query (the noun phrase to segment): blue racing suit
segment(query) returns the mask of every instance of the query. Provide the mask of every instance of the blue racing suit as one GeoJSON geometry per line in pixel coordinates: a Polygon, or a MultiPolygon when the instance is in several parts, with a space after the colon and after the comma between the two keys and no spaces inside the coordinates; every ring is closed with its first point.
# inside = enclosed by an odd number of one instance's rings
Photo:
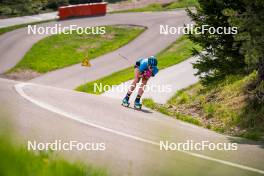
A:
{"type": "MultiPolygon", "coordinates": [[[[138,68],[141,74],[145,72],[144,71],[148,70],[148,58],[140,58],[136,63],[135,68],[138,68]]],[[[154,70],[153,75],[154,76],[157,74],[158,70],[158,68],[156,67],[154,68],[155,72],[154,70]]]]}

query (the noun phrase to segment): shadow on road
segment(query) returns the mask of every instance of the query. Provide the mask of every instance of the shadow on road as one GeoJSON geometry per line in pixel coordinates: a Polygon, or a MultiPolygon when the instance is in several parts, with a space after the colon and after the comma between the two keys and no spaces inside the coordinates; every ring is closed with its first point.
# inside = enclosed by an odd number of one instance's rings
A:
{"type": "Polygon", "coordinates": [[[152,111],[145,109],[136,109],[132,107],[125,107],[131,109],[132,109],[136,111],[147,113],[154,113],[152,111]]]}

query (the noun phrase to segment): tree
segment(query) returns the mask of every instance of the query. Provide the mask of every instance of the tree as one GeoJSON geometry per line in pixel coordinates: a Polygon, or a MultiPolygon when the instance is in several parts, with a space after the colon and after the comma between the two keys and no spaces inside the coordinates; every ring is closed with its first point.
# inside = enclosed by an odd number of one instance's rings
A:
{"type": "Polygon", "coordinates": [[[69,5],[69,1],[67,0],[48,0],[46,7],[47,8],[51,9],[56,10],[61,6],[64,6],[69,5]]]}
{"type": "Polygon", "coordinates": [[[250,69],[252,70],[256,69],[258,71],[258,75],[257,80],[254,86],[255,90],[254,89],[255,94],[259,101],[259,102],[264,103],[264,23],[263,25],[264,17],[264,0],[241,0],[245,6],[246,11],[242,13],[236,10],[232,9],[227,9],[225,12],[228,17],[229,15],[229,22],[231,25],[235,25],[239,27],[239,33],[235,36],[235,40],[242,43],[240,48],[240,52],[245,56],[245,61],[250,69]]]}
{"type": "Polygon", "coordinates": [[[246,11],[242,12],[242,13],[236,10],[232,9],[226,9],[225,12],[226,15],[229,16],[229,21],[230,25],[236,25],[239,29],[239,33],[235,36],[235,40],[242,43],[240,48],[240,52],[245,56],[245,60],[248,66],[252,69],[258,69],[258,84],[264,80],[264,22],[263,24],[264,18],[264,0],[241,0],[245,6],[246,11]]]}
{"type": "MultiPolygon", "coordinates": [[[[221,34],[216,32],[212,33],[208,30],[203,33],[199,35],[194,33],[188,36],[193,41],[200,44],[206,51],[202,54],[200,52],[200,57],[197,63],[194,64],[194,68],[198,69],[197,75],[199,75],[203,84],[208,84],[212,81],[223,79],[226,75],[231,74],[236,74],[244,71],[245,65],[244,55],[239,52],[241,46],[241,42],[234,39],[235,34],[230,32],[232,27],[228,21],[229,17],[224,14],[223,11],[228,8],[234,9],[240,11],[245,11],[243,4],[239,3],[240,0],[199,0],[200,7],[198,7],[196,13],[188,9],[187,11],[192,20],[195,22],[195,26],[197,29],[199,28],[198,32],[202,32],[202,28],[207,26],[215,29],[219,28],[225,28],[227,32],[226,34],[221,34]]],[[[194,54],[197,54],[196,50],[194,54]]]]}
{"type": "Polygon", "coordinates": [[[205,85],[210,83],[212,81],[224,78],[227,75],[254,71],[252,70],[257,70],[258,75],[255,87],[255,91],[258,98],[264,103],[264,22],[264,0],[199,0],[200,6],[195,13],[188,9],[187,11],[192,20],[196,22],[196,27],[202,28],[203,25],[208,25],[215,28],[222,27],[231,28],[236,26],[238,33],[236,34],[210,34],[208,31],[201,35],[193,34],[189,35],[189,38],[193,41],[198,43],[205,48],[205,53],[199,55],[201,56],[197,63],[194,64],[194,68],[198,69],[197,76],[198,74],[205,85]]]}
{"type": "Polygon", "coordinates": [[[2,0],[0,10],[0,15],[22,15],[35,14],[41,11],[41,10],[45,4],[45,0],[11,0],[13,1],[6,0],[2,0]]]}

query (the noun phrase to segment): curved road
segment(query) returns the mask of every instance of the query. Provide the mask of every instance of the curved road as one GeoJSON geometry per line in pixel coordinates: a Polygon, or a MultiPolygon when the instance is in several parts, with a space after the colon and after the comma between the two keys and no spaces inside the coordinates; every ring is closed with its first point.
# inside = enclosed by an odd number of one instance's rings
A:
{"type": "Polygon", "coordinates": [[[77,151],[63,152],[71,159],[81,159],[93,164],[106,168],[111,175],[180,175],[260,175],[264,174],[263,160],[264,160],[263,144],[223,135],[167,117],[161,114],[145,109],[142,111],[136,111],[133,109],[121,107],[119,101],[110,98],[72,91],[67,89],[56,88],[48,86],[42,86],[35,84],[21,83],[4,79],[0,79],[0,102],[12,117],[14,123],[18,133],[23,136],[26,140],[42,142],[54,142],[54,140],[61,140],[66,143],[72,140],[84,143],[87,142],[104,142],[106,145],[106,151],[77,151]],[[208,150],[200,151],[188,151],[184,152],[160,150],[159,143],[160,140],[174,143],[181,142],[185,142],[189,140],[196,142],[208,141],[212,143],[227,143],[234,142],[238,143],[238,149],[235,151],[212,151],[208,150]]]}
{"type": "MultiPolygon", "coordinates": [[[[81,68],[79,63],[69,67],[51,72],[39,77],[35,78],[31,82],[55,86],[57,87],[73,89],[87,81],[92,81],[119,70],[128,67],[138,59],[139,57],[153,55],[159,52],[175,41],[178,35],[160,35],[159,30],[160,25],[181,26],[191,22],[182,9],[178,11],[157,13],[136,13],[114,14],[101,17],[87,18],[69,20],[44,24],[38,26],[54,26],[54,24],[60,24],[63,26],[68,26],[72,24],[84,27],[87,26],[110,25],[115,24],[128,24],[145,26],[149,28],[139,37],[125,46],[115,51],[95,59],[91,61],[92,67],[88,69],[86,68],[81,68]],[[122,53],[123,55],[128,56],[130,60],[129,62],[121,58],[117,53],[122,53]]],[[[41,39],[49,35],[27,35],[27,29],[23,28],[6,34],[0,37],[0,42],[1,46],[0,51],[0,73],[2,73],[13,67],[24,55],[31,47],[35,43],[41,39]]]]}
{"type": "MultiPolygon", "coordinates": [[[[55,87],[72,88],[81,83],[80,75],[87,71],[88,79],[92,80],[130,65],[117,56],[117,52],[130,56],[132,62],[139,56],[156,53],[174,41],[177,36],[159,36],[157,28],[159,24],[181,25],[189,20],[181,10],[176,12],[115,14],[104,17],[86,18],[60,22],[64,25],[73,23],[80,25],[122,24],[127,23],[147,26],[150,28],[144,34],[129,44],[112,53],[106,55],[92,61],[93,67],[88,70],[81,70],[79,65],[74,66],[49,73],[33,80],[30,82],[45,84],[50,86],[28,83],[22,83],[4,79],[0,79],[0,103],[11,117],[19,134],[29,140],[52,142],[57,139],[64,141],[74,140],[80,142],[103,142],[107,145],[105,151],[80,151],[62,152],[71,159],[82,159],[94,164],[107,168],[111,175],[214,175],[264,175],[264,144],[242,139],[223,135],[173,119],[147,109],[142,111],[121,107],[119,101],[110,98],[82,93],[55,87]],[[218,151],[214,150],[194,151],[168,151],[160,150],[159,145],[160,140],[176,143],[191,140],[195,142],[208,141],[214,143],[223,143],[234,142],[238,143],[238,151],[218,151]]],[[[0,66],[2,72],[16,64],[33,44],[45,36],[24,36],[25,29],[20,29],[0,36],[1,49],[0,66]]],[[[55,23],[44,24],[49,26],[55,23]]]]}

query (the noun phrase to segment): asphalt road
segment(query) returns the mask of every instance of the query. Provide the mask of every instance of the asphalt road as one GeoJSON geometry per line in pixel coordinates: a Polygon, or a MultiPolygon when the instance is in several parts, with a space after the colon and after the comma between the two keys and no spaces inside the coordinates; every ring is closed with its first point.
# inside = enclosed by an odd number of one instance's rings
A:
{"type": "MultiPolygon", "coordinates": [[[[140,57],[153,55],[159,52],[175,41],[179,35],[160,35],[160,25],[181,26],[191,22],[182,9],[177,11],[156,13],[136,13],[112,14],[101,17],[74,19],[65,21],[55,22],[39,25],[40,26],[52,26],[56,24],[61,24],[62,26],[66,26],[73,24],[80,26],[93,26],[102,25],[121,24],[142,25],[149,28],[139,37],[128,44],[117,50],[108,54],[102,56],[91,61],[92,67],[90,68],[83,68],[78,64],[62,69],[50,72],[31,81],[31,82],[55,86],[57,87],[73,89],[87,81],[92,81],[119,70],[130,66],[140,57]],[[118,55],[120,53],[130,58],[128,62],[118,55]]],[[[35,43],[41,39],[49,35],[28,35],[26,28],[10,32],[0,36],[0,42],[1,46],[0,51],[0,74],[15,66],[24,55],[31,47],[35,43]]]]}
{"type": "Polygon", "coordinates": [[[221,135],[214,132],[173,119],[147,109],[140,111],[122,107],[118,101],[114,99],[57,88],[37,85],[26,84],[22,84],[12,81],[0,79],[0,102],[11,117],[19,135],[21,135],[28,140],[35,140],[39,142],[52,142],[56,140],[68,141],[73,140],[81,142],[104,142],[106,145],[106,151],[79,151],[63,152],[66,156],[73,160],[80,159],[99,166],[105,167],[111,175],[259,175],[264,173],[264,168],[263,163],[264,159],[263,144],[237,138],[221,135]],[[224,143],[233,142],[238,142],[238,150],[234,151],[209,151],[211,150],[182,152],[176,151],[165,151],[159,149],[159,140],[173,142],[184,142],[191,140],[198,142],[205,140],[214,143],[220,142],[224,143]]]}
{"type": "Polygon", "coordinates": [[[37,22],[42,21],[56,19],[57,17],[57,12],[50,12],[48,13],[39,14],[35,15],[27,16],[17,17],[2,19],[0,19],[0,28],[12,26],[21,24],[37,22]]]}
{"type": "MultiPolygon", "coordinates": [[[[0,19],[0,28],[16,25],[27,23],[31,23],[40,21],[57,19],[58,18],[57,14],[58,14],[57,10],[56,12],[52,12],[37,14],[36,15],[24,16],[9,18],[4,19],[0,19]]],[[[141,8],[149,5],[154,3],[157,4],[165,4],[171,2],[175,0],[140,0],[140,2],[136,0],[132,1],[128,1],[117,3],[108,3],[107,6],[107,11],[108,13],[114,11],[126,10],[136,8],[141,8]]]]}
{"type": "MultiPolygon", "coordinates": [[[[93,60],[91,68],[80,70],[80,65],[76,65],[60,70],[49,73],[33,80],[36,84],[26,84],[0,78],[0,103],[3,109],[8,113],[8,117],[13,123],[18,134],[29,140],[52,142],[59,139],[66,141],[73,140],[81,142],[103,142],[107,145],[105,151],[81,151],[62,152],[72,160],[79,159],[107,168],[111,175],[222,175],[257,175],[264,174],[264,144],[243,139],[226,136],[189,124],[171,118],[144,108],[142,112],[120,106],[120,100],[77,92],[69,90],[82,82],[81,75],[87,75],[86,79],[93,80],[131,65],[116,55],[120,52],[130,57],[132,63],[140,56],[153,55],[171,43],[179,36],[163,36],[158,34],[158,29],[159,24],[181,25],[189,21],[183,11],[175,11],[177,12],[116,14],[102,17],[77,19],[59,22],[66,26],[73,23],[81,26],[111,24],[134,24],[147,26],[150,28],[138,38],[127,45],[114,52],[93,60]],[[208,141],[214,143],[222,142],[223,143],[234,142],[238,143],[238,149],[234,151],[205,150],[201,151],[169,151],[159,150],[159,140],[173,142],[185,142],[190,139],[195,142],[208,141]],[[42,86],[38,84],[46,84],[50,86],[42,86]],[[68,89],[55,88],[62,87],[68,89]]],[[[2,72],[14,66],[34,43],[47,36],[25,36],[25,29],[20,29],[0,36],[0,67],[2,72]]],[[[186,75],[188,71],[182,77],[182,81],[186,75]]],[[[56,23],[44,24],[51,25],[56,23]]]]}
{"type": "MultiPolygon", "coordinates": [[[[192,63],[196,63],[197,57],[192,57],[180,63],[162,70],[154,77],[151,77],[148,83],[144,93],[141,99],[148,98],[152,98],[156,103],[160,103],[162,104],[167,102],[177,91],[187,87],[197,82],[199,77],[194,76],[196,70],[192,68],[192,63]]],[[[105,96],[118,99],[119,101],[123,99],[127,92],[130,85],[132,81],[131,80],[115,86],[101,95],[105,96]]],[[[134,91],[130,98],[131,102],[136,98],[139,87],[139,84],[134,91]]],[[[100,88],[98,85],[98,89],[100,88]]]]}

